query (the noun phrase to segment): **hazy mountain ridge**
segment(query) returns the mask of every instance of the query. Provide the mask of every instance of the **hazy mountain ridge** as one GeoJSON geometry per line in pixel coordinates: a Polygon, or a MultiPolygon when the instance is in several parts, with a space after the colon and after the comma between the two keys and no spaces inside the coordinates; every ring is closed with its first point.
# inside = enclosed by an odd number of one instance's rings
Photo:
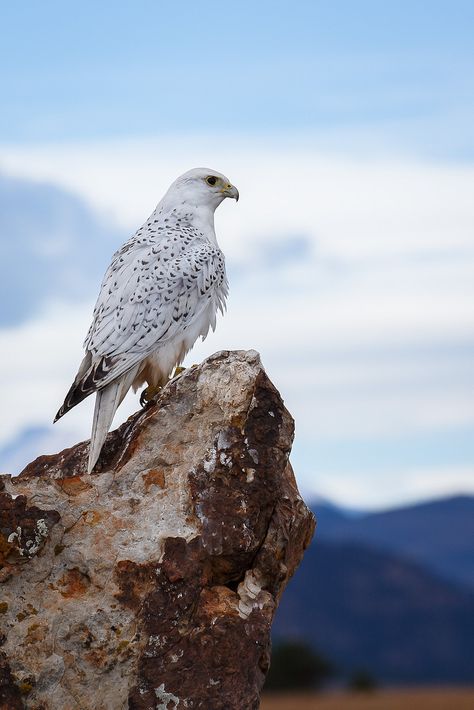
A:
{"type": "Polygon", "coordinates": [[[275,638],[303,638],[347,674],[363,667],[382,683],[470,683],[474,681],[474,520],[474,496],[455,496],[373,513],[352,513],[324,500],[315,501],[312,508],[317,517],[316,536],[301,565],[283,597],[275,624],[275,638]]]}
{"type": "Polygon", "coordinates": [[[423,566],[451,581],[474,588],[474,496],[460,495],[391,509],[384,511],[353,516],[348,515],[338,508],[326,503],[315,503],[312,508],[318,519],[317,540],[358,543],[379,549],[389,551],[423,566]]]}
{"type": "Polygon", "coordinates": [[[474,679],[472,660],[474,656],[474,593],[442,579],[423,568],[394,555],[354,543],[327,541],[316,538],[283,596],[274,626],[274,638],[303,639],[336,664],[342,673],[349,673],[361,668],[367,670],[380,682],[395,683],[472,683],[474,679]]]}

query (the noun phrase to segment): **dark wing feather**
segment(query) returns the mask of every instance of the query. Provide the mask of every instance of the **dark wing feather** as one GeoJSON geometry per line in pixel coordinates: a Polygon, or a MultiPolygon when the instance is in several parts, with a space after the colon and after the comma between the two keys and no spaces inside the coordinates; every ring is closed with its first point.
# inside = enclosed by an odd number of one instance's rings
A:
{"type": "Polygon", "coordinates": [[[91,394],[96,391],[101,381],[107,373],[111,366],[111,359],[106,356],[99,359],[93,362],[91,352],[87,351],[75,379],[66,396],[63,404],[55,416],[54,422],[58,421],[63,415],[91,394]]]}

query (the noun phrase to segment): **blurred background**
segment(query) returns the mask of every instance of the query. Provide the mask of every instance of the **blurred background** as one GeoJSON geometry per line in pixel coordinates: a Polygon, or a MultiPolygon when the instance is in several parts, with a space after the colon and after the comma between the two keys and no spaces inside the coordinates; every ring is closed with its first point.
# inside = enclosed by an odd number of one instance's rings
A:
{"type": "MultiPolygon", "coordinates": [[[[239,205],[224,203],[215,216],[219,242],[226,255],[231,289],[227,312],[214,333],[192,351],[187,363],[197,362],[218,349],[256,348],[297,423],[292,459],[300,489],[319,517],[316,539],[284,597],[275,626],[274,663],[267,687],[274,693],[307,690],[300,708],[314,707],[313,690],[326,692],[316,706],[343,707],[341,691],[350,707],[406,707],[406,690],[384,696],[384,688],[428,687],[427,695],[411,695],[411,707],[472,707],[474,676],[474,323],[474,4],[469,0],[357,0],[240,3],[73,2],[46,0],[40,3],[2,4],[0,147],[0,470],[16,474],[37,455],[54,452],[89,436],[93,403],[88,399],[53,427],[51,421],[76,371],[100,280],[114,250],[143,223],[174,178],[199,164],[225,173],[241,192],[239,205]]],[[[295,697],[270,695],[264,708],[297,708],[295,697]]],[[[116,425],[139,407],[136,394],[119,408],[116,425]]]]}

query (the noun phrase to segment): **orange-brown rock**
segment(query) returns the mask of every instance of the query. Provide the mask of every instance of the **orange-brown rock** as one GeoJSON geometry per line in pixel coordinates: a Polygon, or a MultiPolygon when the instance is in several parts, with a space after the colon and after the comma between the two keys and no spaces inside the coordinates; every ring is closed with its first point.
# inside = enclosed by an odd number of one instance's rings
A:
{"type": "Polygon", "coordinates": [[[269,663],[271,622],[281,594],[312,536],[315,521],[297,491],[289,460],[294,424],[255,352],[220,352],[167,384],[158,399],[109,435],[94,475],[86,475],[87,442],[55,455],[39,457],[16,478],[0,477],[0,710],[22,708],[41,710],[86,710],[157,709],[250,710],[259,707],[259,697],[269,663]]]}

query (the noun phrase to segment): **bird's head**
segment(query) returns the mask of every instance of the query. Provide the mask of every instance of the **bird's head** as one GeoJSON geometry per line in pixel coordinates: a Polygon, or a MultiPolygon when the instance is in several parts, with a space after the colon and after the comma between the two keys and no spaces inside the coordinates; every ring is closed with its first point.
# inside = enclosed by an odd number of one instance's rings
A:
{"type": "Polygon", "coordinates": [[[170,187],[164,199],[166,202],[172,201],[179,205],[187,204],[196,207],[208,207],[213,210],[227,197],[234,198],[237,202],[239,198],[239,193],[236,187],[232,185],[227,177],[220,173],[211,169],[205,168],[195,168],[181,175],[170,187]]]}

